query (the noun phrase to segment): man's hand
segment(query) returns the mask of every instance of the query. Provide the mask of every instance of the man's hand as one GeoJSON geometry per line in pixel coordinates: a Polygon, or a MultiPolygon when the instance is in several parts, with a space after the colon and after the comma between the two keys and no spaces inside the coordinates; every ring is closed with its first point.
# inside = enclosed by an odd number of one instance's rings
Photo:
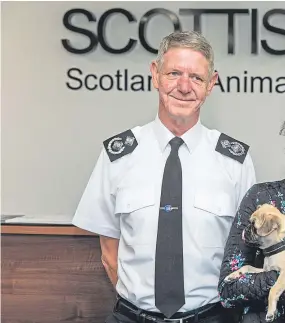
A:
{"type": "Polygon", "coordinates": [[[114,287],[115,289],[117,282],[118,278],[117,275],[117,271],[118,263],[117,265],[119,239],[112,238],[103,236],[100,236],[100,242],[102,254],[101,259],[104,267],[110,280],[114,287]]]}

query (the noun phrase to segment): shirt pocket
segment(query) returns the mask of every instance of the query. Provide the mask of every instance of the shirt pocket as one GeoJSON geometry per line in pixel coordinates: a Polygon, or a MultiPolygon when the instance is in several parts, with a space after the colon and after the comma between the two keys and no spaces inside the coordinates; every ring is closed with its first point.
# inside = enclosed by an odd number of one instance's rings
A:
{"type": "Polygon", "coordinates": [[[115,210],[116,216],[119,216],[120,220],[121,237],[126,245],[140,245],[152,243],[154,241],[157,224],[156,225],[158,211],[155,206],[155,202],[154,187],[150,186],[141,186],[135,188],[129,187],[120,189],[117,194],[116,199],[115,210]]]}
{"type": "Polygon", "coordinates": [[[216,191],[214,190],[208,191],[197,191],[195,194],[194,199],[195,221],[197,224],[195,232],[195,239],[200,246],[208,248],[224,248],[226,243],[233,220],[235,216],[236,208],[234,198],[229,193],[216,191]]]}

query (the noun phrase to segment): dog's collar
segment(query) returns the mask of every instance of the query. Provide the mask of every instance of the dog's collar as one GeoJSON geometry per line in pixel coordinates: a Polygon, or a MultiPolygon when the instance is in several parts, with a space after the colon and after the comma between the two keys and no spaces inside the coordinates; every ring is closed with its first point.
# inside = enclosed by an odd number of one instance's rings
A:
{"type": "Polygon", "coordinates": [[[263,249],[263,255],[266,257],[268,257],[278,253],[285,250],[285,240],[282,240],[282,241],[274,245],[273,245],[270,247],[263,249]]]}

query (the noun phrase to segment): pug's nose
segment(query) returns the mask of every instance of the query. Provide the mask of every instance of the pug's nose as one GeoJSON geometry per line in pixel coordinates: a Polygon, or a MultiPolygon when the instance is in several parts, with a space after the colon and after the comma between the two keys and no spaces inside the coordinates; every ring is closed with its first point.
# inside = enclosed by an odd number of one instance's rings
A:
{"type": "Polygon", "coordinates": [[[245,241],[245,228],[242,232],[242,240],[245,241]]]}

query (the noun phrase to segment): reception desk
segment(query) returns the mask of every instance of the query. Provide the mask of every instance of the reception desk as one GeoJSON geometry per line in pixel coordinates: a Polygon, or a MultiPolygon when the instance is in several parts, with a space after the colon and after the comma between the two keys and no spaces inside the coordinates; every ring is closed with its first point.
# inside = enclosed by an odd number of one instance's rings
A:
{"type": "Polygon", "coordinates": [[[98,236],[70,225],[37,225],[12,223],[14,224],[1,224],[2,238],[2,323],[57,323],[62,322],[103,323],[107,315],[111,312],[115,299],[115,292],[109,280],[101,263],[101,254],[98,236]]]}

